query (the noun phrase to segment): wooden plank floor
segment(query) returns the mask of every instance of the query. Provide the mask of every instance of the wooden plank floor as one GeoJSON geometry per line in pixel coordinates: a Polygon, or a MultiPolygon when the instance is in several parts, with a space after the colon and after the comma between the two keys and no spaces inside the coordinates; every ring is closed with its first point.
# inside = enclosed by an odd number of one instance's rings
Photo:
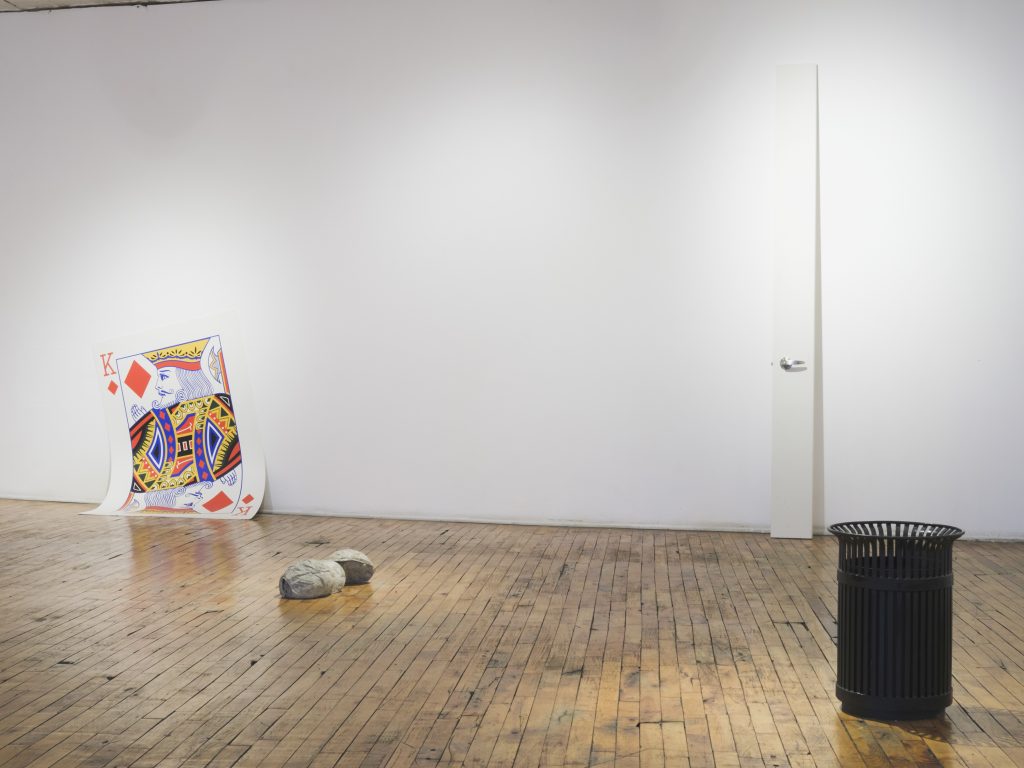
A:
{"type": "Polygon", "coordinates": [[[79,516],[82,505],[0,501],[0,767],[15,768],[133,766],[161,768],[412,766],[1024,766],[1024,543],[958,542],[956,546],[955,702],[942,719],[897,725],[842,716],[834,696],[835,543],[829,538],[776,542],[764,535],[460,524],[262,515],[249,522],[79,516]],[[379,566],[373,582],[318,601],[282,601],[276,581],[289,562],[345,546],[366,551],[379,566]]]}

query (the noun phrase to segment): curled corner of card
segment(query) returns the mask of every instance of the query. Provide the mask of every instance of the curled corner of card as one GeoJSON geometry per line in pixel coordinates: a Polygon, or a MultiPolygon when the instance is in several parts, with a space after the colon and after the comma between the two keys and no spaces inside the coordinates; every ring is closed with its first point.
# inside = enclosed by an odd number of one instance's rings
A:
{"type": "Polygon", "coordinates": [[[102,504],[84,514],[232,519],[252,519],[264,501],[266,471],[244,351],[238,325],[232,316],[217,316],[124,337],[96,347],[96,364],[108,435],[110,467],[107,493],[102,504]]]}

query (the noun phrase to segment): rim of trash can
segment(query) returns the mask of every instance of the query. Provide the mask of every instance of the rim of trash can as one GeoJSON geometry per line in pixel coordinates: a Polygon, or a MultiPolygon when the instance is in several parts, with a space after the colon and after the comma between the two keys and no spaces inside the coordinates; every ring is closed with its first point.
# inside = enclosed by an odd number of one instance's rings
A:
{"type": "Polygon", "coordinates": [[[864,540],[873,539],[906,540],[946,540],[951,541],[963,536],[965,532],[961,528],[946,524],[911,521],[872,520],[874,521],[852,521],[833,524],[828,527],[828,531],[839,538],[864,540]]]}

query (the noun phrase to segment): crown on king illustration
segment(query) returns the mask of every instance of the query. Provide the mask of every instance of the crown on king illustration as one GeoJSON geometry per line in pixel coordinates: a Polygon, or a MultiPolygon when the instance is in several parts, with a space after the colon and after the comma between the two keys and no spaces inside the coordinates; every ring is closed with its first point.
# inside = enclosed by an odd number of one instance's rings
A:
{"type": "Polygon", "coordinates": [[[167,367],[174,367],[189,370],[199,370],[201,361],[202,355],[210,339],[199,340],[173,346],[162,349],[144,353],[145,357],[159,369],[167,367]]]}

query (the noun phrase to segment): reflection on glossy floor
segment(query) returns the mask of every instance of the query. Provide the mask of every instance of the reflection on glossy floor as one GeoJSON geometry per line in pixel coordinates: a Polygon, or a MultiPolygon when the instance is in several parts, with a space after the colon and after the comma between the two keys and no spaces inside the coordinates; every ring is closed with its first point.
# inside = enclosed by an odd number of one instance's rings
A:
{"type": "Polygon", "coordinates": [[[431,766],[693,766],[1024,765],[1024,544],[960,542],[956,545],[955,703],[942,720],[890,725],[840,715],[833,695],[835,544],[832,540],[774,541],[763,535],[455,524],[262,515],[251,521],[101,518],[75,515],[82,505],[0,501],[0,766],[31,766],[431,766]],[[286,602],[277,598],[276,580],[289,562],[345,546],[362,549],[379,564],[373,582],[320,601],[286,602]]]}

